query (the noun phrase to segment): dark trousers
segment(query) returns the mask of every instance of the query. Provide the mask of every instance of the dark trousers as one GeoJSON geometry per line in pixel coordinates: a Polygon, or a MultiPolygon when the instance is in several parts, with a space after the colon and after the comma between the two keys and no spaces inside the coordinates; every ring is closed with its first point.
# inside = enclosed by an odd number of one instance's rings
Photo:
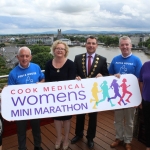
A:
{"type": "MultiPolygon", "coordinates": [[[[26,137],[27,121],[29,120],[22,120],[20,121],[16,121],[17,128],[18,142],[19,146],[18,149],[21,150],[26,150],[26,137]]],[[[32,129],[32,131],[34,142],[34,146],[36,147],[40,147],[41,145],[41,136],[40,132],[41,134],[40,127],[40,120],[38,119],[32,119],[34,120],[30,120],[30,124],[32,129]]]]}
{"type": "Polygon", "coordinates": [[[145,125],[145,129],[146,143],[146,147],[150,147],[150,102],[146,101],[143,101],[142,103],[143,109],[144,121],[145,125]]]}
{"type": "MultiPolygon", "coordinates": [[[[88,125],[87,134],[86,138],[89,139],[93,140],[93,139],[95,136],[96,132],[97,118],[97,112],[93,112],[95,113],[90,113],[88,114],[89,118],[88,125]]],[[[85,118],[85,114],[79,114],[81,115],[77,115],[76,118],[76,127],[75,134],[78,136],[82,137],[83,135],[84,128],[85,118]]]]}
{"type": "Polygon", "coordinates": [[[3,119],[0,113],[0,146],[2,146],[2,139],[3,127],[3,119]]]}

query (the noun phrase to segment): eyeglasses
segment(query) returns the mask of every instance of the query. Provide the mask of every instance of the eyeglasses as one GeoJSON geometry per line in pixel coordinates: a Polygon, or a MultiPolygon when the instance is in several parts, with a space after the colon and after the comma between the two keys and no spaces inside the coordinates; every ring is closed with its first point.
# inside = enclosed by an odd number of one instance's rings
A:
{"type": "Polygon", "coordinates": [[[66,49],[62,48],[55,48],[55,50],[57,50],[58,52],[58,50],[62,51],[66,49]]]}

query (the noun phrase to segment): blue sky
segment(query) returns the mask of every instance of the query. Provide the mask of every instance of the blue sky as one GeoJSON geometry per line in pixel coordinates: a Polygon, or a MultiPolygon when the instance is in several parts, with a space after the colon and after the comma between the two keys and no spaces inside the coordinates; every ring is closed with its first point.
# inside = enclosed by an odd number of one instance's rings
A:
{"type": "Polygon", "coordinates": [[[86,0],[1,0],[0,5],[0,34],[9,34],[26,33],[30,33],[50,31],[57,31],[57,29],[62,29],[62,31],[66,30],[73,29],[84,31],[133,31],[137,30],[142,31],[150,31],[150,10],[149,12],[150,5],[150,1],[146,0],[86,0]]]}

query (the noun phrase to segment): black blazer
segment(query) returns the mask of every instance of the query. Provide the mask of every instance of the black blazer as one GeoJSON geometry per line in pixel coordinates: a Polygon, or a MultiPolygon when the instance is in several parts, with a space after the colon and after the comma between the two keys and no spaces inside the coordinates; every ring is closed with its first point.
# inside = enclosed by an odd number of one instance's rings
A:
{"type": "Polygon", "coordinates": [[[107,65],[106,58],[101,56],[97,54],[96,53],[90,70],[90,71],[89,75],[87,75],[86,64],[86,53],[85,53],[83,54],[82,54],[75,56],[75,60],[74,61],[76,68],[77,76],[80,76],[82,78],[86,78],[97,77],[95,76],[99,73],[103,75],[104,76],[108,76],[109,74],[107,67],[107,65]]]}

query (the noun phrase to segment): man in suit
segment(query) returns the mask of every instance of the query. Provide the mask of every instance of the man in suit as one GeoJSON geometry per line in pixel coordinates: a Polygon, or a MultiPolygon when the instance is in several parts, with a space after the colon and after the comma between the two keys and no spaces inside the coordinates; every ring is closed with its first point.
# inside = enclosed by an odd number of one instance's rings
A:
{"type": "MultiPolygon", "coordinates": [[[[86,48],[87,52],[86,53],[75,56],[75,60],[74,61],[76,68],[77,74],[76,79],[79,80],[86,78],[98,77],[105,76],[109,75],[108,71],[107,66],[106,58],[103,57],[95,53],[98,46],[97,40],[95,37],[91,36],[87,38],[86,43],[86,48]]],[[[87,134],[86,139],[87,137],[87,144],[89,148],[92,148],[94,145],[93,139],[94,139],[96,131],[97,119],[97,112],[93,112],[95,113],[89,113],[89,118],[87,134]]],[[[72,144],[76,143],[77,141],[83,137],[84,126],[85,118],[85,114],[81,114],[76,116],[76,123],[75,136],[71,141],[72,144]]]]}

